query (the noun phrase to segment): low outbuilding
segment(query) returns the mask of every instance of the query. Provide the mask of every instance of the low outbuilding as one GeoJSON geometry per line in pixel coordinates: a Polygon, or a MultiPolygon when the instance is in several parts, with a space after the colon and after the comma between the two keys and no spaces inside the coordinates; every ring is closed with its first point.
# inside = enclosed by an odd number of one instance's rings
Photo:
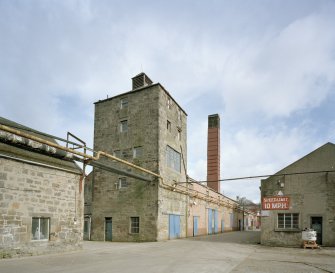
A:
{"type": "MultiPolygon", "coordinates": [[[[81,247],[83,224],[83,208],[82,171],[69,156],[64,152],[59,153],[55,148],[5,131],[0,129],[0,258],[22,255],[33,255],[77,249],[81,247]]],[[[0,124],[12,128],[55,142],[54,140],[39,134],[33,133],[31,129],[16,123],[0,117],[0,124]]]]}
{"type": "Polygon", "coordinates": [[[262,211],[262,221],[261,244],[265,245],[280,246],[302,246],[302,231],[306,229],[312,229],[316,231],[317,235],[317,244],[325,246],[335,246],[335,145],[332,143],[327,143],[268,178],[261,181],[262,211]]]}

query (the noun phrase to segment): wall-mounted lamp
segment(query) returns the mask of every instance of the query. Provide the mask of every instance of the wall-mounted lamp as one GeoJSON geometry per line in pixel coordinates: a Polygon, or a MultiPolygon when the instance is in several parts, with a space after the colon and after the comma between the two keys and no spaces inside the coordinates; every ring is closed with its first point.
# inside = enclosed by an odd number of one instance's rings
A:
{"type": "Polygon", "coordinates": [[[283,181],[279,180],[278,180],[277,184],[282,188],[284,188],[285,185],[283,181]]]}

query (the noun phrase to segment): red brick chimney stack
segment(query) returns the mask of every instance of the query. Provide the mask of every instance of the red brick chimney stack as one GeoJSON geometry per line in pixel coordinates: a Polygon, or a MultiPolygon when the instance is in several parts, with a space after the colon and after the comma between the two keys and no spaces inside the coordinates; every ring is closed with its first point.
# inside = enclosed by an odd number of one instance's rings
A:
{"type": "Polygon", "coordinates": [[[207,186],[220,193],[220,135],[220,118],[218,114],[208,115],[208,139],[207,162],[207,186]]]}

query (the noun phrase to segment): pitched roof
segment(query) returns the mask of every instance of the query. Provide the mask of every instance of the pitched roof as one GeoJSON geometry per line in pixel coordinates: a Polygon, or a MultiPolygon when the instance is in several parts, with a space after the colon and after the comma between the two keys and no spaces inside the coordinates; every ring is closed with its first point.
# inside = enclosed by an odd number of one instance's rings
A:
{"type": "MultiPolygon", "coordinates": [[[[72,160],[59,158],[56,154],[46,153],[38,149],[34,149],[31,147],[21,142],[9,141],[1,134],[0,141],[0,155],[5,156],[9,158],[15,159],[21,159],[38,163],[46,164],[51,165],[55,167],[65,169],[79,174],[82,172],[80,167],[72,160]]],[[[48,135],[43,133],[40,134],[36,131],[28,127],[7,119],[0,117],[0,124],[10,127],[38,137],[46,140],[50,142],[57,143],[55,139],[48,135]]],[[[5,131],[0,131],[0,133],[5,131]]]]}
{"type": "Polygon", "coordinates": [[[289,170],[293,169],[297,167],[302,166],[304,167],[304,171],[308,172],[309,171],[326,171],[330,168],[335,171],[335,144],[331,143],[332,142],[328,142],[314,150],[306,155],[290,164],[274,174],[283,174],[291,172],[289,170]],[[333,154],[333,160],[329,161],[328,159],[330,154],[333,154]],[[320,169],[320,166],[315,163],[321,164],[323,167],[323,169],[320,169]]]}

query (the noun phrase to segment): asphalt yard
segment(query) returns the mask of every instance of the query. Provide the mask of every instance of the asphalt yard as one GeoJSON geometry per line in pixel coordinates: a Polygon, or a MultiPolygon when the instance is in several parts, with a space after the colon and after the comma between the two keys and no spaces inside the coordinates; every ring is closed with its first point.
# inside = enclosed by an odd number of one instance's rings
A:
{"type": "Polygon", "coordinates": [[[49,255],[0,260],[0,273],[30,272],[43,273],[53,272],[84,273],[100,272],[133,273],[143,272],[148,273],[169,273],[180,272],[184,273],[207,272],[313,272],[335,272],[335,248],[310,249],[267,247],[259,245],[259,232],[247,231],[243,232],[234,232],[193,238],[173,240],[162,242],[142,243],[84,242],[83,250],[74,252],[49,255]]]}

